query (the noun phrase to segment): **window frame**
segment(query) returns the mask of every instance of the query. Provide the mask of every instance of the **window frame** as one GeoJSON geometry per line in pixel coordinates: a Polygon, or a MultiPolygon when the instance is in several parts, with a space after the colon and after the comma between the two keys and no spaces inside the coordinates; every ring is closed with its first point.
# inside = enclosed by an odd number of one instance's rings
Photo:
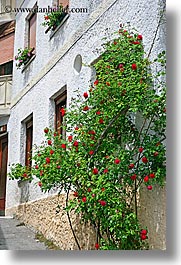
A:
{"type": "MultiPolygon", "coordinates": [[[[50,36],[50,40],[54,35],[58,30],[59,30],[69,17],[70,16],[69,13],[65,13],[62,17],[60,21],[59,25],[57,25],[53,30],[51,26],[49,27],[45,30],[45,34],[46,34],[51,30],[50,36]]],[[[60,6],[61,0],[54,0],[53,3],[53,7],[58,8],[56,7],[60,6]]],[[[71,1],[67,0],[68,4],[67,4],[64,6],[62,7],[65,8],[65,12],[69,6],[69,2],[71,1]]]]}
{"type": "Polygon", "coordinates": [[[13,61],[10,61],[5,63],[0,65],[0,76],[8,75],[12,75],[13,73],[13,61]],[[6,73],[10,70],[11,73],[6,73]]]}
{"type": "Polygon", "coordinates": [[[31,15],[31,16],[27,18],[28,26],[28,40],[27,38],[28,46],[27,44],[28,48],[32,48],[33,50],[34,55],[36,52],[36,38],[37,24],[37,12],[36,12],[32,14],[31,15]],[[35,40],[34,47],[31,47],[31,34],[30,30],[31,26],[30,27],[30,22],[33,17],[35,17],[35,33],[34,31],[35,37],[34,35],[35,40]]]}
{"type": "Polygon", "coordinates": [[[26,137],[25,142],[25,166],[30,167],[31,167],[32,163],[32,154],[33,138],[33,117],[31,116],[25,123],[25,133],[26,137]]]}
{"type": "Polygon", "coordinates": [[[55,108],[55,116],[54,123],[55,131],[59,134],[57,135],[62,135],[62,138],[65,139],[66,137],[66,131],[59,127],[63,124],[64,120],[63,116],[62,116],[60,111],[62,107],[63,108],[66,108],[67,106],[67,89],[65,88],[63,92],[62,90],[62,93],[57,96],[54,100],[55,108]]]}

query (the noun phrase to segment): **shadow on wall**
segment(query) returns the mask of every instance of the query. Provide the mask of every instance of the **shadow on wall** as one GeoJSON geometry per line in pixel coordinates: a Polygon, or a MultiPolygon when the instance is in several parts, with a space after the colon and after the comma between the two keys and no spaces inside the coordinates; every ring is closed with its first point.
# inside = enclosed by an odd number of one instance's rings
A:
{"type": "Polygon", "coordinates": [[[28,202],[29,200],[30,193],[29,192],[29,188],[30,182],[28,181],[20,181],[19,183],[18,181],[18,186],[20,189],[20,204],[23,203],[28,202]]]}

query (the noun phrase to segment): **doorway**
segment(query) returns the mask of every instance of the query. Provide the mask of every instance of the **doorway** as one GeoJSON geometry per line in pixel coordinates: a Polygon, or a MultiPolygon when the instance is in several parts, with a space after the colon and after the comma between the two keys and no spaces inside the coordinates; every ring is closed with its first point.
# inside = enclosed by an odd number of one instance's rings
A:
{"type": "Polygon", "coordinates": [[[4,216],[5,214],[5,210],[6,194],[6,190],[7,172],[7,167],[8,149],[8,137],[6,133],[5,135],[0,137],[0,216],[4,216]]]}

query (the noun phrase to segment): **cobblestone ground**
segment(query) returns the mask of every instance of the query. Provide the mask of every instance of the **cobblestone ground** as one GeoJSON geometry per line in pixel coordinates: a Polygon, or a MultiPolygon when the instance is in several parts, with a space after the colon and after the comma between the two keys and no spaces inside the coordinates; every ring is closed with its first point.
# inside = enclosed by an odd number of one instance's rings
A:
{"type": "Polygon", "coordinates": [[[0,217],[0,250],[47,250],[47,247],[42,243],[35,239],[35,233],[30,229],[25,226],[17,220],[12,218],[4,217],[0,217]]]}

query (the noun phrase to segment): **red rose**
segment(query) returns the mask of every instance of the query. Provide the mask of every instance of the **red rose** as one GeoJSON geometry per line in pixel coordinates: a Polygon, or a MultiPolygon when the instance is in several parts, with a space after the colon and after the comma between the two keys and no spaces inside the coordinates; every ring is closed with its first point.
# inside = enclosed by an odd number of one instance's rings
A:
{"type": "Polygon", "coordinates": [[[86,92],[85,91],[83,95],[85,99],[88,98],[88,93],[86,92]]]}
{"type": "Polygon", "coordinates": [[[132,69],[135,70],[137,69],[137,65],[136,64],[132,64],[132,69]]]}
{"type": "Polygon", "coordinates": [[[63,144],[60,146],[64,149],[66,149],[66,144],[63,144]]]}
{"type": "Polygon", "coordinates": [[[114,45],[117,45],[118,42],[116,41],[114,41],[114,45]]]}
{"type": "Polygon", "coordinates": [[[154,152],[154,156],[158,156],[159,153],[158,152],[154,152]]]}
{"type": "Polygon", "coordinates": [[[46,163],[49,164],[50,162],[50,158],[48,156],[46,159],[46,163]]]}
{"type": "Polygon", "coordinates": [[[88,153],[91,155],[95,154],[94,153],[94,151],[92,150],[88,153]]]}
{"type": "Polygon", "coordinates": [[[95,194],[92,194],[92,197],[95,197],[95,194]]]}
{"type": "Polygon", "coordinates": [[[146,229],[142,229],[141,232],[142,235],[146,235],[147,234],[147,230],[146,229]]]}
{"type": "Polygon", "coordinates": [[[88,132],[89,134],[94,135],[96,134],[95,131],[92,130],[88,132]]]}
{"type": "Polygon", "coordinates": [[[91,188],[87,188],[89,189],[86,191],[91,192],[91,188]]]}
{"type": "Polygon", "coordinates": [[[48,16],[43,17],[46,19],[44,20],[47,20],[51,17],[48,16]]]}
{"type": "Polygon", "coordinates": [[[57,169],[60,169],[62,167],[59,165],[57,165],[57,169]]]}
{"type": "Polygon", "coordinates": [[[52,141],[50,140],[48,140],[48,145],[52,145],[52,141]]]}
{"type": "Polygon", "coordinates": [[[137,39],[142,40],[143,39],[142,35],[138,35],[137,38],[137,39]]]}
{"type": "Polygon", "coordinates": [[[131,180],[136,180],[137,176],[135,173],[133,176],[132,174],[131,178],[130,176],[131,180]]]}
{"type": "Polygon", "coordinates": [[[109,86],[110,86],[110,82],[106,82],[106,85],[109,86]]]}
{"type": "Polygon", "coordinates": [[[60,112],[63,118],[64,114],[65,116],[66,110],[64,108],[61,108],[60,112]]]}
{"type": "Polygon", "coordinates": [[[41,169],[40,174],[41,177],[43,175],[43,171],[41,169]]]}
{"type": "Polygon", "coordinates": [[[130,164],[129,167],[130,169],[134,168],[134,164],[130,164]]]}
{"type": "Polygon", "coordinates": [[[98,250],[100,247],[98,243],[96,243],[95,246],[96,249],[98,250]]]}
{"type": "Polygon", "coordinates": [[[88,111],[89,109],[88,105],[87,107],[86,105],[83,109],[83,111],[88,111]]]}
{"type": "Polygon", "coordinates": [[[148,182],[149,181],[149,177],[147,176],[144,177],[144,182],[148,182]]]}
{"type": "Polygon", "coordinates": [[[74,137],[70,135],[69,137],[68,135],[68,141],[71,142],[72,142],[73,138],[74,137]]]}
{"type": "Polygon", "coordinates": [[[151,179],[155,178],[155,174],[153,173],[152,172],[149,176],[151,177],[149,178],[153,178],[151,179]]]}
{"type": "Polygon", "coordinates": [[[78,192],[75,191],[73,195],[76,197],[78,197],[78,192]]]}
{"type": "Polygon", "coordinates": [[[76,141],[73,143],[73,146],[78,147],[79,143],[80,142],[76,141]]]}
{"type": "Polygon", "coordinates": [[[48,133],[49,131],[48,127],[47,129],[46,127],[44,130],[44,133],[48,133]]]}
{"type": "Polygon", "coordinates": [[[95,86],[98,85],[99,81],[97,79],[94,83],[95,86]]]}
{"type": "Polygon", "coordinates": [[[41,187],[42,187],[42,182],[38,182],[38,186],[41,187]]]}
{"type": "Polygon", "coordinates": [[[36,164],[35,169],[38,169],[40,167],[37,165],[36,164]]]}
{"type": "Polygon", "coordinates": [[[51,155],[54,154],[54,150],[50,150],[50,153],[51,155]]]}
{"type": "Polygon", "coordinates": [[[93,174],[96,174],[94,175],[98,174],[98,169],[96,168],[93,169],[93,174]]]}
{"type": "Polygon", "coordinates": [[[119,64],[118,68],[120,69],[123,68],[124,65],[123,64],[119,64]]]}
{"type": "Polygon", "coordinates": [[[75,130],[79,130],[79,127],[77,126],[76,125],[75,130]]]}
{"type": "Polygon", "coordinates": [[[141,240],[143,240],[147,239],[147,236],[143,234],[141,234],[140,238],[141,236],[141,240]]]}
{"type": "Polygon", "coordinates": [[[103,124],[104,122],[105,121],[101,118],[99,121],[100,124],[103,124]]]}
{"type": "Polygon", "coordinates": [[[84,196],[82,199],[82,202],[84,202],[84,204],[87,200],[86,196],[85,198],[84,196]]]}
{"type": "Polygon", "coordinates": [[[39,152],[38,154],[39,158],[41,155],[39,152]]]}
{"type": "Polygon", "coordinates": [[[119,164],[121,161],[119,159],[115,159],[114,163],[117,164],[119,164]]]}
{"type": "Polygon", "coordinates": [[[106,202],[101,200],[99,201],[102,206],[105,206],[106,204],[106,202]]]}
{"type": "Polygon", "coordinates": [[[103,173],[104,171],[104,173],[108,173],[108,169],[106,169],[108,168],[104,169],[103,173]]]}
{"type": "Polygon", "coordinates": [[[24,178],[27,178],[28,176],[25,172],[23,175],[24,178]]]}
{"type": "Polygon", "coordinates": [[[101,188],[102,191],[105,191],[105,188],[101,188]]]}
{"type": "Polygon", "coordinates": [[[96,114],[99,115],[102,113],[99,111],[97,111],[96,114]]]}
{"type": "Polygon", "coordinates": [[[54,137],[58,136],[57,135],[56,131],[54,134],[54,137]]]}
{"type": "Polygon", "coordinates": [[[145,157],[143,157],[142,160],[143,163],[147,163],[148,161],[149,160],[145,157]]]}
{"type": "Polygon", "coordinates": [[[148,190],[152,190],[152,186],[150,185],[148,186],[147,187],[148,190]]]}
{"type": "Polygon", "coordinates": [[[136,44],[140,44],[140,42],[138,41],[134,41],[131,43],[136,44]]]}
{"type": "Polygon", "coordinates": [[[142,153],[144,149],[145,148],[141,147],[138,149],[140,153],[142,153]]]}

